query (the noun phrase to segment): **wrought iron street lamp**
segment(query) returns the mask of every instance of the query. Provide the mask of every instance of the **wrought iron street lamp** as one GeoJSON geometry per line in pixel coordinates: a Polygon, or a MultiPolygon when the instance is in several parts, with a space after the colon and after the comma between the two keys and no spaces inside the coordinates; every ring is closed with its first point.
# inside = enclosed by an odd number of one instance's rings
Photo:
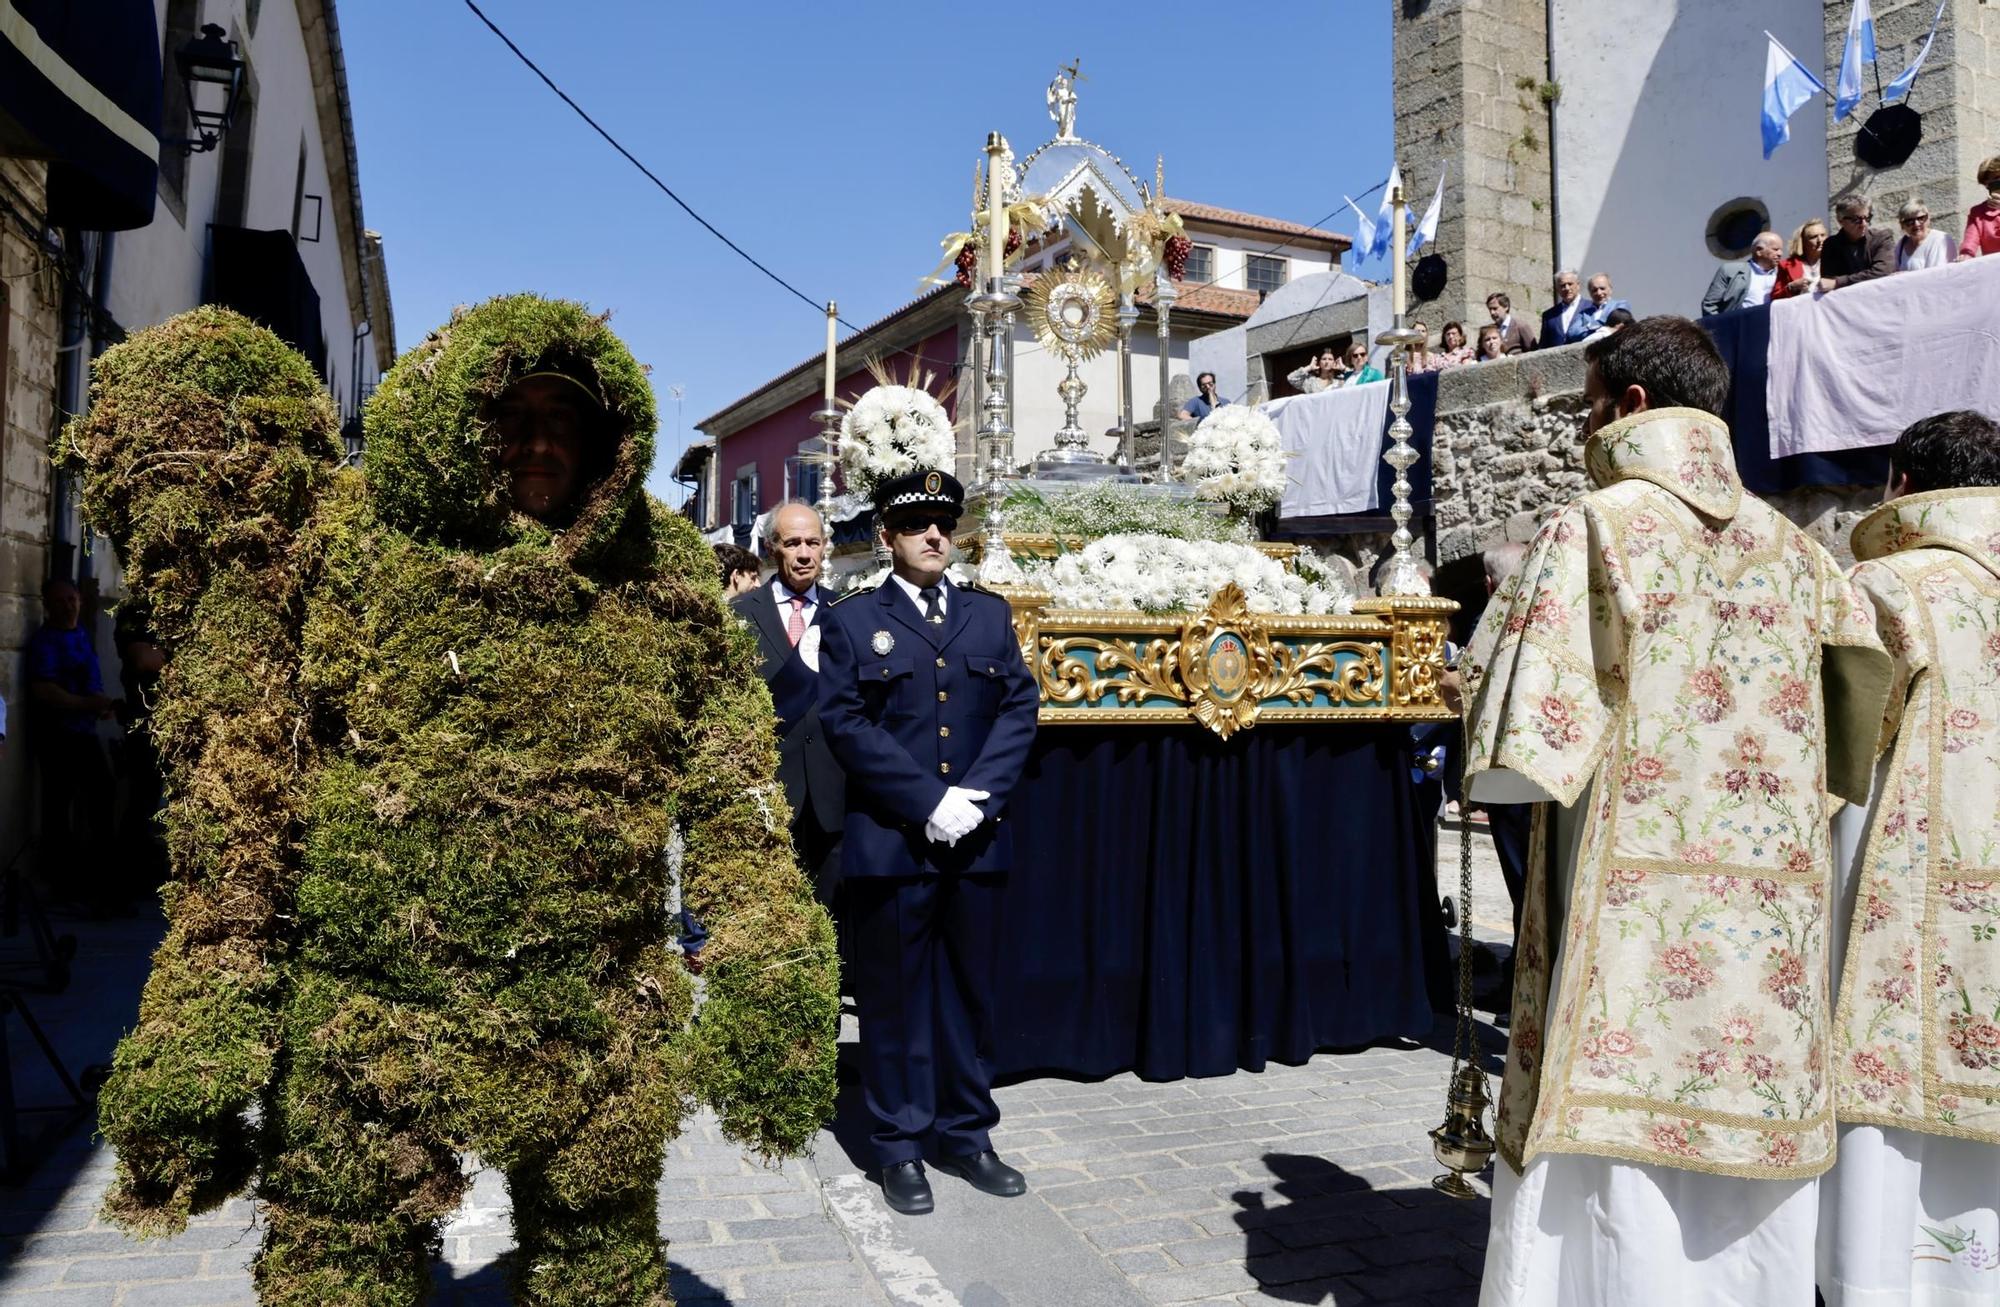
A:
{"type": "Polygon", "coordinates": [[[171,141],[189,155],[213,150],[232,123],[240,98],[245,62],[237,56],[237,42],[226,40],[224,29],[216,24],[205,24],[200,32],[175,52],[176,67],[184,85],[188,113],[197,135],[171,141]]]}

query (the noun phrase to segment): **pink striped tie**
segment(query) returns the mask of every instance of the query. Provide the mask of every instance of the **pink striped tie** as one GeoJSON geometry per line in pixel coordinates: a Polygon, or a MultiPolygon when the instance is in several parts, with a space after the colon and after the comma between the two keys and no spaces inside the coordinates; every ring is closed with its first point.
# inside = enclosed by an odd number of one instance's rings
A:
{"type": "Polygon", "coordinates": [[[806,622],[803,614],[806,601],[805,596],[793,595],[788,598],[793,607],[787,626],[787,635],[790,643],[794,648],[799,644],[806,628],[806,622]]]}

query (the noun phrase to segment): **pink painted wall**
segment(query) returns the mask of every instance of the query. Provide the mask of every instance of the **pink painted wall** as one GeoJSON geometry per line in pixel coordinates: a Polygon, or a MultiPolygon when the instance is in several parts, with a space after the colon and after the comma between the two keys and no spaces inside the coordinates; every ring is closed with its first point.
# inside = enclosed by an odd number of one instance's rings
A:
{"type": "MultiPolygon", "coordinates": [[[[799,444],[820,434],[819,425],[810,417],[822,407],[817,388],[812,395],[721,440],[716,459],[718,496],[708,527],[729,522],[733,503],[733,484],[740,467],[754,461],[758,467],[760,512],[779,502],[784,493],[785,461],[798,453],[799,444]]],[[[922,366],[934,373],[933,390],[941,387],[951,374],[950,364],[960,356],[959,326],[955,323],[921,341],[913,350],[898,351],[882,360],[891,375],[900,380],[908,376],[913,359],[922,358],[922,366]]],[[[841,374],[836,383],[836,395],[849,400],[857,398],[876,383],[863,366],[841,374]]],[[[945,406],[955,420],[958,396],[956,390],[945,406]]]]}

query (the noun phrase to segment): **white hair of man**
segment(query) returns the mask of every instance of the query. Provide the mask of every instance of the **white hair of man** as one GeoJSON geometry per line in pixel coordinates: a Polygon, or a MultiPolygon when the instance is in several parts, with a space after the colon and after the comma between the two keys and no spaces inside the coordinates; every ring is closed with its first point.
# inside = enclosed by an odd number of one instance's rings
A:
{"type": "Polygon", "coordinates": [[[1519,567],[1527,554],[1527,546],[1519,542],[1502,542],[1482,551],[1482,565],[1488,586],[1496,592],[1519,567]]]}
{"type": "Polygon", "coordinates": [[[827,524],[816,505],[802,499],[791,498],[782,501],[770,509],[764,519],[762,541],[767,554],[773,550],[780,539],[779,522],[783,511],[789,508],[802,508],[813,514],[823,540],[828,538],[827,524]]]}
{"type": "Polygon", "coordinates": [[[1554,275],[1553,282],[1559,284],[1565,279],[1574,279],[1581,280],[1579,273],[1573,268],[1559,269],[1554,275]]]}

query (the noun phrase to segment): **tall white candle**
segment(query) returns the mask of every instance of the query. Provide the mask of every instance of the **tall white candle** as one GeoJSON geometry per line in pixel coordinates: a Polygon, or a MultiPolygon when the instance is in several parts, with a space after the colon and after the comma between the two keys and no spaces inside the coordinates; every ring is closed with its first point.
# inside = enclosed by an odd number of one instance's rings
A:
{"type": "Polygon", "coordinates": [[[1405,255],[1407,216],[1407,206],[1403,191],[1399,184],[1391,197],[1393,220],[1391,253],[1393,264],[1393,312],[1400,320],[1406,309],[1406,260],[1405,255]]]}
{"type": "Polygon", "coordinates": [[[991,132],[985,149],[988,157],[987,180],[987,224],[984,265],[989,283],[1001,277],[1008,224],[1005,207],[1005,189],[1001,156],[1007,145],[1000,133],[991,132]]]}
{"type": "Polygon", "coordinates": [[[834,403],[836,376],[836,346],[837,302],[828,301],[826,308],[826,345],[824,369],[824,392],[825,410],[832,410],[834,403]]]}

